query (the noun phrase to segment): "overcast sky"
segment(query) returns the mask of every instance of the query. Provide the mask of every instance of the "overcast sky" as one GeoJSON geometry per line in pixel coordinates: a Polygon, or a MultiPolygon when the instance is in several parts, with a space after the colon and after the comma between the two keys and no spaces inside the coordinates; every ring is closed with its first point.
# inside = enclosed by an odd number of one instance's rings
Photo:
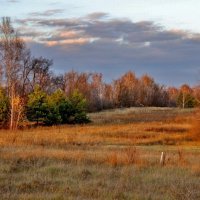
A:
{"type": "Polygon", "coordinates": [[[10,16],[15,26],[25,40],[35,56],[44,56],[54,60],[54,64],[53,68],[58,74],[72,69],[80,71],[102,72],[107,82],[117,78],[123,73],[129,70],[133,70],[138,76],[147,73],[153,76],[155,80],[162,84],[179,86],[184,83],[188,83],[193,85],[197,84],[200,79],[200,12],[200,0],[92,0],[36,0],[32,1],[28,0],[0,0],[0,16],[10,16]]]}

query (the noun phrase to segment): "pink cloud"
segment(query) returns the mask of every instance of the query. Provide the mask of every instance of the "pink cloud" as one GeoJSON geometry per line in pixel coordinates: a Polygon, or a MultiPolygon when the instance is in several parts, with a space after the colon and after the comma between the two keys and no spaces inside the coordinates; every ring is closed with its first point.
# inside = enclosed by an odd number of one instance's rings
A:
{"type": "Polygon", "coordinates": [[[80,45],[85,44],[90,42],[90,39],[88,38],[77,38],[73,39],[68,39],[57,41],[49,41],[45,42],[44,41],[45,45],[50,46],[67,45],[80,45]]]}

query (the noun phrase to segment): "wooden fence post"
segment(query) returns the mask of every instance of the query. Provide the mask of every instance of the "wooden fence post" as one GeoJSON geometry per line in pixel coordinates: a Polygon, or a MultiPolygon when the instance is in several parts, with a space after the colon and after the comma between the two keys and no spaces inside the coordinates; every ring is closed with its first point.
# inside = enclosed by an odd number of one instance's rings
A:
{"type": "Polygon", "coordinates": [[[166,153],[164,152],[161,153],[160,161],[160,165],[163,166],[165,165],[166,155],[166,153]]]}

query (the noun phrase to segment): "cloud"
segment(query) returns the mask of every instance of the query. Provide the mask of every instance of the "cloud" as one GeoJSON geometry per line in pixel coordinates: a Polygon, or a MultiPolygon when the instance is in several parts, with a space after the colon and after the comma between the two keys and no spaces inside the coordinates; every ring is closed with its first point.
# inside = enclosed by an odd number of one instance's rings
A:
{"type": "Polygon", "coordinates": [[[48,41],[52,41],[59,42],[63,40],[70,39],[74,39],[82,37],[81,33],[76,31],[70,30],[69,31],[65,30],[64,31],[62,30],[58,30],[54,32],[54,34],[53,32],[49,38],[48,34],[47,36],[42,38],[42,42],[48,41]]]}
{"type": "Polygon", "coordinates": [[[134,22],[128,19],[110,18],[108,14],[104,13],[93,13],[81,18],[59,19],[31,18],[17,21],[19,25],[35,28],[36,32],[29,32],[24,29],[23,36],[34,38],[29,44],[35,54],[40,54],[54,59],[55,67],[56,71],[61,72],[71,69],[82,71],[98,71],[105,74],[106,80],[110,80],[117,77],[128,70],[133,70],[138,74],[148,73],[155,77],[159,82],[171,85],[178,85],[185,82],[193,84],[199,80],[200,72],[200,59],[199,55],[200,49],[200,34],[179,30],[166,30],[161,26],[150,21],[134,22]]]}
{"type": "Polygon", "coordinates": [[[90,40],[86,38],[78,38],[74,39],[68,39],[57,41],[53,40],[55,41],[48,41],[44,43],[48,46],[52,46],[65,45],[78,45],[76,44],[80,45],[88,43],[90,40]]]}
{"type": "Polygon", "coordinates": [[[107,18],[109,16],[108,13],[102,12],[96,12],[92,13],[86,16],[85,18],[91,20],[98,20],[107,18]]]}
{"type": "Polygon", "coordinates": [[[49,17],[55,15],[60,14],[64,12],[64,9],[50,9],[52,10],[47,10],[43,12],[33,12],[28,15],[32,16],[36,16],[49,17]]]}
{"type": "Polygon", "coordinates": [[[189,32],[178,30],[164,30],[162,26],[157,25],[152,22],[147,21],[139,22],[133,22],[127,19],[113,19],[103,20],[105,19],[100,17],[105,16],[109,16],[104,13],[93,13],[82,18],[60,19],[52,19],[30,18],[22,20],[18,20],[17,22],[23,24],[30,24],[34,26],[40,27],[44,27],[52,30],[52,32],[61,32],[58,34],[62,35],[66,32],[67,34],[72,33],[79,32],[83,37],[85,36],[93,38],[99,38],[103,40],[114,40],[117,42],[121,42],[121,44],[129,44],[129,45],[137,43],[143,43],[150,44],[153,42],[158,42],[182,40],[189,38],[192,39],[200,39],[200,34],[189,33],[189,32]],[[91,22],[91,18],[96,20],[91,22]]]}
{"type": "Polygon", "coordinates": [[[7,2],[12,3],[18,3],[20,1],[18,0],[7,0],[7,2]]]}

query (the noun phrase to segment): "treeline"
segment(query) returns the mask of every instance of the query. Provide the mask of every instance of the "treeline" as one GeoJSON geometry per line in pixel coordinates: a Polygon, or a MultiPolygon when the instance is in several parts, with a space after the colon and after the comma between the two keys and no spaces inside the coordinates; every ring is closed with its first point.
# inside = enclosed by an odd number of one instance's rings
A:
{"type": "Polygon", "coordinates": [[[32,56],[30,51],[26,46],[25,42],[21,39],[13,28],[9,18],[3,18],[0,27],[0,73],[1,77],[0,94],[0,123],[1,127],[9,127],[11,130],[17,128],[22,121],[31,121],[40,124],[46,124],[48,125],[70,123],[84,123],[89,122],[86,112],[92,112],[105,109],[126,107],[139,106],[178,106],[184,108],[189,107],[193,107],[199,104],[200,100],[200,87],[192,88],[185,84],[180,88],[167,88],[155,82],[153,78],[148,75],[143,76],[138,78],[131,70],[109,84],[104,82],[102,74],[98,73],[80,73],[73,71],[68,72],[63,75],[55,75],[50,68],[53,64],[52,60],[41,57],[37,58],[32,56]]]}
{"type": "Polygon", "coordinates": [[[192,88],[188,84],[183,84],[180,88],[170,87],[166,87],[155,82],[153,78],[147,74],[140,77],[136,77],[135,73],[131,71],[126,73],[116,80],[109,84],[104,82],[102,74],[98,73],[80,73],[73,71],[66,73],[60,77],[62,87],[60,87],[67,95],[71,95],[74,90],[77,90],[82,93],[87,100],[88,104],[88,111],[96,111],[113,108],[132,107],[134,106],[139,107],[155,106],[156,107],[172,107],[191,108],[199,105],[200,101],[200,86],[192,88]]]}

